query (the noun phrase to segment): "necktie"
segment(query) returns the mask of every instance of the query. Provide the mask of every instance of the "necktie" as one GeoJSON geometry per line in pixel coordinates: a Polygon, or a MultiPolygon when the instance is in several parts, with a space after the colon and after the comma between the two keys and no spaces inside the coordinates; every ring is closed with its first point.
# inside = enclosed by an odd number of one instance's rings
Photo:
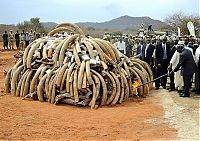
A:
{"type": "Polygon", "coordinates": [[[166,44],[163,44],[162,48],[163,46],[163,53],[164,51],[163,58],[163,59],[167,59],[166,44]]]}
{"type": "Polygon", "coordinates": [[[147,44],[145,50],[145,57],[147,57],[147,50],[149,46],[149,44],[147,44]]]}

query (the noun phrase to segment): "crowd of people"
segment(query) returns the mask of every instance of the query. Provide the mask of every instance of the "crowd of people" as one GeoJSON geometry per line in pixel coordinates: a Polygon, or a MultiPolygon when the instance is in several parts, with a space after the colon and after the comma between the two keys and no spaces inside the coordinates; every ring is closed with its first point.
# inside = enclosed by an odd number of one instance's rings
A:
{"type": "Polygon", "coordinates": [[[166,35],[161,36],[157,35],[153,36],[146,36],[142,37],[129,35],[124,35],[114,36],[106,34],[103,38],[113,43],[119,50],[125,54],[130,57],[136,57],[148,63],[153,71],[154,78],[158,78],[159,76],[165,76],[155,81],[155,86],[156,90],[160,89],[161,85],[163,89],[166,89],[167,81],[167,75],[164,74],[169,74],[169,80],[170,84],[169,91],[173,91],[177,90],[181,98],[182,97],[190,97],[189,89],[192,87],[193,81],[195,85],[191,91],[195,91],[196,94],[200,94],[200,60],[200,39],[190,36],[185,36],[181,37],[175,36],[164,36],[166,35]]]}
{"type": "MultiPolygon", "coordinates": [[[[29,32],[25,32],[23,29],[21,33],[17,30],[15,34],[11,29],[10,32],[5,31],[2,36],[3,42],[3,46],[5,50],[14,49],[14,43],[17,48],[17,49],[24,50],[25,46],[26,47],[32,42],[36,39],[40,38],[41,37],[40,33],[36,33],[36,32],[32,30],[29,32]]],[[[42,35],[43,36],[45,36],[44,32],[42,35]]]]}

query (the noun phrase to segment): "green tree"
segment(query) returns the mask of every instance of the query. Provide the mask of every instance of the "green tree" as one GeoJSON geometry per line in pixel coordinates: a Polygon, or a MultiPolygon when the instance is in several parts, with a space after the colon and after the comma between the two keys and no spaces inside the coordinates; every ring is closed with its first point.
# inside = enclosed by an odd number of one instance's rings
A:
{"type": "Polygon", "coordinates": [[[31,24],[30,21],[25,21],[17,24],[18,29],[23,30],[29,30],[31,28],[31,24]]]}
{"type": "Polygon", "coordinates": [[[36,18],[38,17],[34,18],[31,18],[30,21],[32,24],[35,31],[36,31],[40,28],[42,28],[42,25],[40,21],[40,18],[36,18]]]}
{"type": "Polygon", "coordinates": [[[178,12],[180,13],[176,13],[167,17],[165,20],[166,23],[171,26],[174,31],[177,32],[177,27],[180,27],[181,31],[181,34],[184,35],[189,35],[189,32],[187,28],[187,22],[189,21],[193,22],[195,28],[195,32],[198,37],[199,35],[200,24],[199,20],[200,22],[200,17],[197,15],[188,15],[190,16],[182,14],[182,12],[178,12]]]}

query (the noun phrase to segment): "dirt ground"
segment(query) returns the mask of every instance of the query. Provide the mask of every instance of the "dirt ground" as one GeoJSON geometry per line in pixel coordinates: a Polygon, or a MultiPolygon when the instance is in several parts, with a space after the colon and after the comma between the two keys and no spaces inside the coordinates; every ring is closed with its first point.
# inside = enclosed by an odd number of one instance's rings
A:
{"type": "Polygon", "coordinates": [[[14,97],[4,92],[4,70],[8,70],[14,63],[14,59],[13,55],[18,51],[4,51],[0,50],[0,140],[161,140],[198,139],[199,135],[199,102],[199,98],[193,98],[194,101],[182,104],[180,99],[174,94],[170,94],[163,90],[155,91],[154,89],[147,98],[140,99],[132,98],[122,104],[112,107],[102,107],[96,110],[92,110],[89,108],[83,108],[66,105],[55,105],[44,102],[22,100],[20,97],[14,97]],[[193,115],[184,115],[188,121],[188,118],[194,118],[192,125],[186,125],[189,127],[196,125],[196,130],[186,136],[181,134],[191,129],[186,130],[182,130],[182,125],[179,121],[180,117],[176,114],[180,114],[184,107],[188,108],[189,104],[191,109],[195,109],[193,115]],[[178,103],[173,109],[179,113],[171,111],[171,110],[176,100],[179,99],[178,103]],[[188,138],[191,134],[192,138],[188,138]]]}

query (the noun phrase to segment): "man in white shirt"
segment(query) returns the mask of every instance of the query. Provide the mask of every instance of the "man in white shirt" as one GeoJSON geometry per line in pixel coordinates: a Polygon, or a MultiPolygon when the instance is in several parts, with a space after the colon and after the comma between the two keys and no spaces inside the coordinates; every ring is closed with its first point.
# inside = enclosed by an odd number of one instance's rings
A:
{"type": "MultiPolygon", "coordinates": [[[[178,72],[174,72],[175,78],[174,82],[175,80],[175,88],[177,88],[179,93],[183,92],[182,91],[183,85],[183,77],[181,75],[181,70],[176,71],[178,72]]],[[[172,57],[170,61],[170,64],[172,68],[173,71],[179,62],[180,58],[180,53],[176,51],[175,52],[172,57]]]]}
{"type": "Polygon", "coordinates": [[[126,50],[125,43],[122,39],[122,37],[120,37],[119,41],[113,44],[116,46],[118,50],[124,54],[126,54],[126,50]]]}
{"type": "Polygon", "coordinates": [[[200,44],[199,46],[196,50],[195,55],[195,61],[197,65],[198,69],[198,72],[195,73],[195,88],[196,92],[194,93],[199,94],[200,94],[200,44]]]}

